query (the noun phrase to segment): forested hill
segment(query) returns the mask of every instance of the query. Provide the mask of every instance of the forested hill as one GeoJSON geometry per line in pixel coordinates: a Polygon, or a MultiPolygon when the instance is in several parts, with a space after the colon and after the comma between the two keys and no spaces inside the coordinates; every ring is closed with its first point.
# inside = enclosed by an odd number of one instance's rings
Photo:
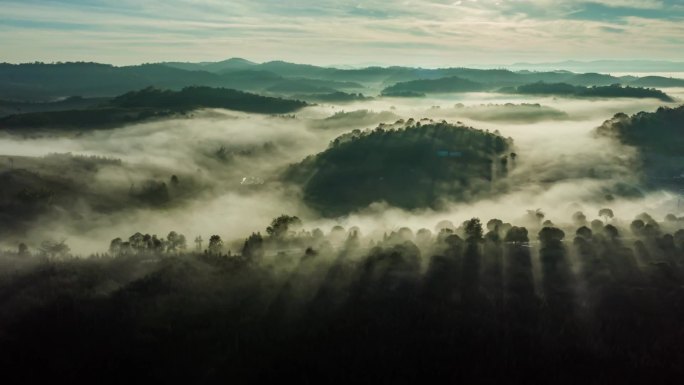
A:
{"type": "Polygon", "coordinates": [[[638,151],[643,163],[645,173],[650,181],[658,185],[668,185],[680,188],[684,188],[684,151],[684,105],[677,108],[660,107],[656,112],[641,112],[631,116],[621,113],[617,114],[611,119],[603,123],[596,131],[600,135],[614,137],[622,143],[635,147],[638,151]]]}
{"type": "Polygon", "coordinates": [[[179,91],[163,90],[155,88],[149,88],[124,94],[96,107],[76,110],[37,112],[12,115],[0,119],[0,129],[99,128],[108,128],[155,118],[172,116],[186,113],[199,108],[222,108],[244,112],[273,114],[290,113],[306,106],[307,102],[259,95],[230,89],[203,87],[188,87],[179,91]]]}
{"type": "Polygon", "coordinates": [[[222,62],[210,63],[160,63],[118,67],[106,64],[77,62],[47,64],[38,62],[21,64],[0,63],[0,98],[15,101],[49,101],[70,96],[95,97],[110,97],[150,86],[175,90],[191,86],[220,87],[280,95],[315,94],[333,94],[337,92],[369,93],[383,87],[391,87],[395,84],[416,81],[437,81],[428,85],[429,91],[443,83],[454,83],[449,86],[459,91],[464,88],[478,88],[477,84],[488,89],[519,86],[538,82],[555,83],[565,83],[577,86],[605,86],[616,84],[644,87],[682,87],[684,80],[659,76],[636,77],[632,76],[617,76],[595,73],[575,73],[567,71],[513,71],[505,69],[438,68],[432,69],[394,66],[342,69],[276,61],[258,64],[239,59],[230,59],[222,62]]]}
{"type": "Polygon", "coordinates": [[[231,89],[204,87],[187,87],[179,91],[164,90],[150,87],[139,91],[130,92],[113,99],[110,104],[114,106],[126,108],[165,108],[183,110],[189,110],[199,108],[224,108],[239,111],[259,113],[286,113],[295,111],[307,105],[304,101],[293,100],[264,96],[231,89]]]}
{"type": "Polygon", "coordinates": [[[435,79],[417,80],[398,83],[383,90],[382,94],[387,96],[402,95],[412,92],[417,93],[443,93],[466,92],[480,91],[486,89],[485,85],[480,83],[454,76],[445,78],[435,79]]]}
{"type": "Polygon", "coordinates": [[[674,102],[673,98],[658,89],[626,86],[625,87],[615,84],[608,86],[596,86],[590,87],[578,86],[565,83],[549,83],[540,82],[504,89],[503,91],[511,93],[531,95],[551,95],[584,98],[654,98],[666,102],[674,102]]]}
{"type": "Polygon", "coordinates": [[[488,191],[487,187],[496,176],[503,176],[507,173],[509,141],[498,135],[468,127],[430,121],[416,122],[411,119],[401,127],[382,125],[373,130],[354,130],[335,139],[327,150],[307,158],[289,169],[285,178],[302,186],[306,202],[326,215],[341,215],[365,207],[374,202],[384,201],[392,205],[408,209],[434,207],[446,198],[453,200],[466,199],[471,193],[488,191]]]}
{"type": "Polygon", "coordinates": [[[0,97],[15,100],[49,100],[54,98],[78,95],[83,97],[104,96],[113,96],[134,90],[150,86],[175,89],[193,85],[221,85],[220,78],[217,74],[200,71],[187,71],[159,64],[150,64],[135,66],[117,67],[105,64],[77,62],[79,63],[62,63],[52,64],[36,63],[15,65],[6,63],[0,64],[0,97]]]}

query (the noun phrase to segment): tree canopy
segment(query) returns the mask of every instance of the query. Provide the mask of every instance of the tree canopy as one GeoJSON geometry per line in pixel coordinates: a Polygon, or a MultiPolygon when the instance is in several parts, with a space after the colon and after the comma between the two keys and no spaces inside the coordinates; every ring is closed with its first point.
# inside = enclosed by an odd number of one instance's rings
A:
{"type": "Polygon", "coordinates": [[[445,122],[425,124],[407,122],[406,128],[386,129],[381,126],[373,130],[356,130],[336,138],[326,150],[290,167],[285,178],[302,186],[305,201],[325,214],[338,215],[365,207],[374,202],[384,201],[396,206],[409,209],[437,206],[441,199],[466,199],[469,194],[485,190],[493,178],[492,171],[494,160],[507,153],[511,143],[501,136],[469,127],[454,125],[445,122]]]}

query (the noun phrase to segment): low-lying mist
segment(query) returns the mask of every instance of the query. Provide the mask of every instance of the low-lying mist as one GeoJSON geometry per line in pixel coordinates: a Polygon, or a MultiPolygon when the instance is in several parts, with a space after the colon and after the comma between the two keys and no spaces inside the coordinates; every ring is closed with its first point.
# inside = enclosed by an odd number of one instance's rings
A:
{"type": "MultiPolygon", "coordinates": [[[[593,135],[594,129],[617,112],[653,111],[663,103],[656,100],[582,100],[471,93],[435,98],[384,98],[342,105],[322,104],[304,109],[294,115],[270,116],[215,110],[196,111],[190,117],[137,124],[118,129],[62,134],[45,132],[28,136],[3,135],[0,141],[0,153],[5,155],[6,168],[25,168],[41,176],[57,175],[73,182],[84,178],[82,174],[69,169],[55,169],[47,155],[69,153],[75,156],[94,156],[122,160],[116,164],[103,164],[87,170],[89,190],[96,198],[77,199],[35,219],[26,231],[16,232],[7,229],[1,240],[3,247],[14,249],[20,241],[35,249],[45,239],[64,240],[75,254],[86,255],[105,251],[112,238],[138,232],[164,235],[173,230],[191,237],[216,234],[229,241],[240,241],[253,232],[262,231],[271,219],[281,214],[297,215],[309,226],[329,229],[336,225],[358,226],[364,234],[379,234],[405,226],[414,229],[431,228],[443,218],[458,223],[473,217],[514,221],[524,217],[528,210],[542,209],[553,223],[565,223],[578,208],[587,213],[597,213],[600,208],[611,207],[618,217],[631,218],[644,211],[660,217],[672,212],[680,215],[677,197],[670,193],[641,191],[635,170],[634,151],[611,140],[593,135]],[[280,175],[290,165],[324,150],[334,138],[353,129],[373,129],[377,124],[410,118],[457,122],[512,138],[517,157],[505,182],[506,188],[497,196],[460,203],[445,195],[441,209],[403,210],[378,202],[363,210],[338,218],[323,218],[305,204],[297,187],[281,181],[280,175]],[[93,206],[98,199],[123,200],[151,181],[168,184],[171,200],[158,205],[114,205],[105,211],[93,206]],[[501,109],[514,111],[523,108],[525,113],[508,116],[501,109]]],[[[670,93],[681,98],[684,90],[670,93]]]]}

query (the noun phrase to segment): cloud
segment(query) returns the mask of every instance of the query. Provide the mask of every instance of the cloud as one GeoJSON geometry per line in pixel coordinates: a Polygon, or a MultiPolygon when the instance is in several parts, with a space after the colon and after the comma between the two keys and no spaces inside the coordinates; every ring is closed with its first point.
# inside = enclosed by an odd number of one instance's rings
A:
{"type": "Polygon", "coordinates": [[[17,61],[95,60],[120,64],[170,60],[219,60],[236,55],[259,61],[281,59],[319,64],[352,64],[371,61],[392,64],[432,66],[463,65],[482,63],[501,64],[519,61],[544,61],[562,59],[609,58],[634,58],[646,54],[653,58],[681,60],[684,44],[681,22],[684,10],[672,1],[630,0],[585,2],[537,0],[487,0],[471,1],[409,0],[389,3],[375,0],[362,2],[323,0],[319,1],[297,0],[292,2],[235,0],[230,2],[211,0],[123,1],[18,1],[4,1],[0,25],[5,45],[4,60],[17,61]],[[634,36],[643,44],[637,54],[634,50],[634,36]],[[622,31],[622,39],[616,39],[616,27],[622,31]]]}

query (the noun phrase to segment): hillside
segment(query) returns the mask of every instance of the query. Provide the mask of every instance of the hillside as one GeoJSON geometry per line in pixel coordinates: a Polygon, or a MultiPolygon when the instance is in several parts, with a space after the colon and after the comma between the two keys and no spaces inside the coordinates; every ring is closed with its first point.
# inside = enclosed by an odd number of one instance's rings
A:
{"type": "Polygon", "coordinates": [[[18,129],[24,131],[28,129],[93,129],[112,128],[156,118],[170,117],[179,113],[168,109],[153,109],[102,107],[88,109],[38,112],[10,115],[0,119],[0,130],[7,129],[13,130],[18,129]]]}
{"type": "Polygon", "coordinates": [[[646,87],[660,87],[664,88],[669,87],[684,87],[684,79],[673,78],[669,77],[655,76],[647,76],[636,79],[629,84],[633,86],[646,87]]]}
{"type": "Polygon", "coordinates": [[[507,104],[493,104],[469,106],[467,107],[459,103],[455,107],[459,116],[470,119],[482,121],[498,121],[512,123],[530,123],[549,120],[557,120],[568,119],[569,115],[565,112],[551,107],[538,104],[525,103],[519,104],[505,103],[507,104]]]}
{"type": "Polygon", "coordinates": [[[258,95],[231,89],[203,87],[187,87],[179,91],[163,90],[155,88],[148,88],[138,91],[126,93],[113,99],[110,104],[117,107],[134,108],[168,108],[178,110],[190,110],[200,108],[223,108],[238,111],[260,113],[286,113],[295,111],[305,106],[306,102],[258,95]]]}
{"type": "Polygon", "coordinates": [[[501,89],[502,92],[531,95],[547,95],[562,96],[584,98],[654,98],[666,102],[673,102],[673,98],[658,89],[633,87],[628,86],[624,87],[618,85],[586,87],[582,86],[577,86],[565,83],[549,83],[539,82],[516,87],[501,89]]]}
{"type": "Polygon", "coordinates": [[[221,78],[215,74],[199,71],[187,71],[159,64],[151,64],[135,66],[117,67],[109,65],[93,63],[69,63],[47,64],[39,63],[14,65],[5,63],[0,65],[0,98],[15,100],[48,100],[61,97],[77,95],[87,97],[113,96],[133,90],[151,86],[174,89],[196,85],[222,85],[221,78]]]}
{"type": "Polygon", "coordinates": [[[54,111],[69,110],[91,108],[108,102],[109,98],[84,98],[75,96],[52,102],[24,102],[0,100],[0,117],[16,114],[35,112],[54,111]]]}
{"type": "Polygon", "coordinates": [[[397,121],[400,117],[391,111],[376,112],[368,110],[356,110],[347,112],[343,111],[337,112],[331,116],[323,119],[312,121],[310,124],[311,127],[319,129],[334,129],[354,127],[362,128],[376,125],[380,123],[397,121]]]}
{"type": "Polygon", "coordinates": [[[483,84],[453,76],[446,78],[422,80],[417,80],[405,82],[401,82],[386,88],[382,92],[383,96],[405,95],[408,92],[429,94],[427,93],[445,93],[482,91],[486,88],[483,84]]]}
{"type": "Polygon", "coordinates": [[[641,112],[631,116],[621,113],[617,114],[611,119],[603,123],[596,131],[598,135],[612,137],[624,144],[635,147],[638,151],[645,175],[649,182],[659,186],[665,185],[680,188],[684,188],[684,131],[684,105],[677,108],[660,107],[656,112],[641,112]]]}
{"type": "Polygon", "coordinates": [[[639,78],[628,76],[617,77],[598,73],[575,73],[567,71],[513,71],[505,69],[439,68],[435,69],[397,66],[342,69],[277,61],[257,63],[235,58],[217,62],[190,63],[170,62],[119,67],[106,64],[77,62],[47,64],[38,62],[21,64],[0,63],[0,99],[19,101],[49,101],[70,96],[93,97],[109,97],[151,86],[176,90],[192,86],[222,87],[255,92],[268,92],[281,95],[362,91],[376,90],[385,87],[425,87],[427,92],[415,90],[393,90],[395,96],[415,96],[421,93],[438,92],[459,92],[506,87],[516,87],[537,82],[554,83],[564,83],[576,86],[607,86],[613,84],[649,87],[681,87],[684,80],[654,76],[639,78]],[[401,84],[419,81],[409,85],[401,84]]]}
{"type": "MultiPolygon", "coordinates": [[[[382,125],[371,131],[354,130],[335,139],[325,151],[308,157],[300,163],[289,167],[284,179],[301,185],[306,202],[326,215],[341,215],[365,207],[374,202],[384,201],[392,205],[408,209],[436,207],[441,199],[458,200],[466,199],[471,194],[485,191],[494,177],[492,169],[500,166],[498,159],[509,151],[509,143],[503,137],[468,127],[449,124],[445,122],[422,124],[409,120],[402,128],[384,129],[382,125]]],[[[507,170],[499,170],[502,175],[507,170]]]]}
{"type": "Polygon", "coordinates": [[[258,95],[230,89],[202,87],[190,87],[177,91],[149,88],[124,94],[112,99],[106,103],[92,108],[72,110],[39,112],[11,115],[0,119],[0,129],[50,129],[54,128],[83,129],[110,128],[155,118],[168,117],[186,113],[193,110],[203,108],[223,108],[238,111],[256,113],[277,114],[293,112],[307,105],[307,102],[258,95]]]}

